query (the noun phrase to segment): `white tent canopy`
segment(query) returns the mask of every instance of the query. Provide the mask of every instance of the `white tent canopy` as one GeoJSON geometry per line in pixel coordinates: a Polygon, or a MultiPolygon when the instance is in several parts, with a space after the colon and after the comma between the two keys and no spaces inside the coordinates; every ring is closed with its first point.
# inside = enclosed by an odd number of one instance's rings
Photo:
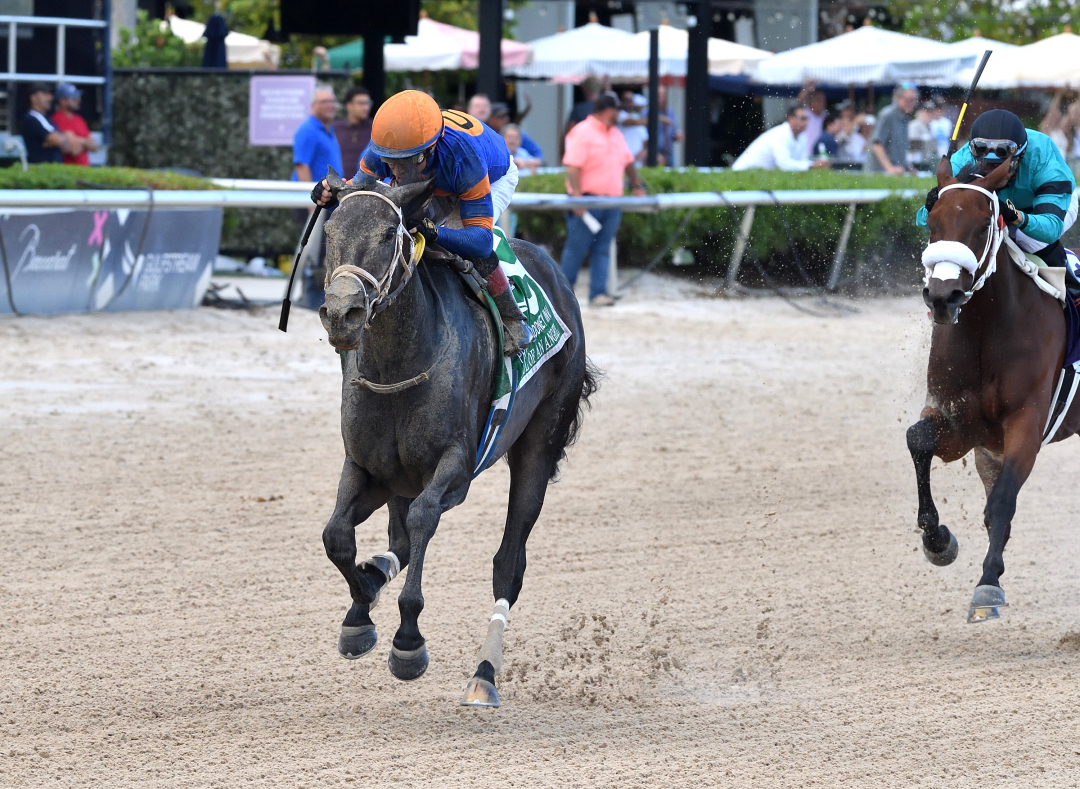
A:
{"type": "Polygon", "coordinates": [[[1018,49],[1018,45],[998,41],[980,36],[973,37],[952,42],[947,45],[955,51],[967,55],[973,55],[980,59],[986,50],[990,50],[996,53],[992,58],[1003,52],[1018,49]]]}
{"type": "Polygon", "coordinates": [[[800,85],[809,80],[835,84],[871,84],[887,85],[905,81],[919,81],[951,78],[964,69],[972,66],[977,56],[953,50],[947,44],[866,26],[833,38],[780,53],[757,64],[752,77],[761,84],[800,85]]]}
{"type": "MultiPolygon", "coordinates": [[[[227,64],[232,68],[276,68],[280,58],[280,47],[271,43],[246,34],[231,32],[225,38],[227,64]]],[[[172,33],[189,44],[198,42],[204,35],[205,25],[173,15],[168,22],[172,33]]]]}
{"type": "MultiPolygon", "coordinates": [[[[635,34],[591,23],[568,31],[531,42],[533,49],[533,63],[507,71],[517,77],[546,78],[574,77],[592,73],[626,79],[643,79],[648,77],[650,37],[648,30],[635,34]]],[[[720,39],[710,39],[708,48],[709,74],[744,74],[752,64],[772,56],[770,52],[720,39]]],[[[685,76],[689,37],[687,31],[662,24],[659,28],[659,72],[661,76],[685,76]]]]}
{"type": "Polygon", "coordinates": [[[462,47],[454,39],[447,35],[435,24],[426,19],[420,19],[417,36],[405,36],[405,43],[390,43],[384,45],[384,61],[386,71],[415,71],[456,69],[461,68],[462,56],[462,47]]]}
{"type": "Polygon", "coordinates": [[[989,60],[979,86],[990,88],[1034,87],[1080,87],[1080,36],[1070,33],[1062,33],[1025,46],[995,51],[989,60]]]}
{"type": "Polygon", "coordinates": [[[581,76],[597,72],[592,67],[592,54],[598,50],[609,51],[614,48],[633,46],[634,34],[595,23],[589,24],[529,42],[533,52],[532,63],[507,69],[508,75],[524,78],[541,79],[581,76]]]}

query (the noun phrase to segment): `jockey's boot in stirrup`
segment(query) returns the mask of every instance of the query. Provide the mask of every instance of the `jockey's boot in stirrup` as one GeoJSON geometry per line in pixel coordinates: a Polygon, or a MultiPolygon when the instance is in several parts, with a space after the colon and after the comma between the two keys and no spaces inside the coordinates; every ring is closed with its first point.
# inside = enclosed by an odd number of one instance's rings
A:
{"type": "Polygon", "coordinates": [[[533,330],[529,327],[514,298],[508,281],[499,266],[499,258],[493,252],[484,258],[472,258],[473,263],[478,273],[486,279],[488,291],[495,303],[503,320],[504,332],[504,355],[512,356],[531,345],[535,338],[533,330]]]}
{"type": "Polygon", "coordinates": [[[504,353],[508,356],[515,355],[532,344],[535,339],[535,334],[522,314],[510,289],[508,288],[501,293],[492,297],[503,320],[504,334],[504,353]]]}

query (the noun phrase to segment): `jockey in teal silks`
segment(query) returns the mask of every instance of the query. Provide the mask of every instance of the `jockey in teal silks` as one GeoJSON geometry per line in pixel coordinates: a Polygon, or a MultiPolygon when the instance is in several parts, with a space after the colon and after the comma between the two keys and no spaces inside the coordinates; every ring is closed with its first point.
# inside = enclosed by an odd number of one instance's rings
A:
{"type": "MultiPolygon", "coordinates": [[[[1074,277],[1080,273],[1074,270],[1059,239],[1076,221],[1078,209],[1075,179],[1056,145],[1047,135],[1026,128],[1016,115],[1006,110],[994,109],[981,114],[972,125],[970,143],[951,156],[953,175],[958,176],[963,168],[978,175],[986,175],[1012,155],[1012,177],[1004,188],[998,190],[1001,215],[1009,227],[1009,235],[1022,250],[1034,254],[1053,267],[1067,267],[1074,277]]],[[[938,190],[935,186],[928,195],[925,207],[919,209],[916,220],[918,225],[925,226],[928,212],[936,201],[938,190]]]]}

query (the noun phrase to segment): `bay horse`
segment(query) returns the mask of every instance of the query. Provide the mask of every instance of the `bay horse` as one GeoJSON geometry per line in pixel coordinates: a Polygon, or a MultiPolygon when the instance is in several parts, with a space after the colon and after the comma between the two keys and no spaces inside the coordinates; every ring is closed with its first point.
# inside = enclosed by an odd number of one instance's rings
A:
{"type": "MultiPolygon", "coordinates": [[[[1042,443],[1065,354],[1066,326],[1062,306],[1010,260],[996,192],[1009,182],[1009,160],[975,183],[955,179],[949,158],[943,158],[936,171],[939,195],[928,216],[930,243],[923,258],[928,273],[923,297],[934,321],[927,375],[927,398],[919,421],[907,430],[907,442],[915,467],[919,501],[918,520],[924,553],[931,563],[943,567],[957,558],[957,540],[940,520],[931,494],[930,471],[933,456],[952,463],[974,450],[975,464],[987,495],[983,521],[990,539],[981,575],[968,612],[969,623],[998,618],[1006,602],[999,580],[1005,569],[1003,553],[1011,531],[1018,493],[1030,474],[1042,443]]],[[[1080,430],[1080,410],[1074,402],[1051,439],[1058,442],[1080,430]]]]}
{"type": "MultiPolygon", "coordinates": [[[[377,182],[369,190],[348,185],[333,173],[327,179],[339,205],[325,226],[328,285],[320,316],[332,346],[344,353],[341,416],[345,455],[334,511],[323,532],[324,550],[347,581],[352,599],[337,645],[341,656],[355,660],[375,647],[377,636],[370,614],[383,587],[406,566],[409,573],[397,600],[401,619],[388,658],[389,670],[400,680],[418,679],[426,670],[430,659],[417,621],[425,604],[421,584],[425,552],[443,513],[465,500],[476,468],[477,449],[491,408],[497,365],[502,365],[502,350],[491,313],[466,291],[458,275],[446,265],[418,260],[417,243],[406,230],[433,197],[432,183],[390,187],[377,182]],[[386,503],[389,511],[388,551],[357,564],[355,529],[386,503]]],[[[519,597],[526,565],[526,541],[541,511],[547,489],[578,432],[583,410],[597,386],[596,372],[587,359],[580,310],[568,282],[550,256],[532,244],[515,239],[509,243],[524,266],[543,288],[572,336],[518,392],[499,441],[510,468],[509,504],[501,544],[493,560],[494,611],[478,656],[478,666],[460,703],[478,706],[499,706],[495,677],[503,664],[502,639],[510,609],[519,597]]]]}

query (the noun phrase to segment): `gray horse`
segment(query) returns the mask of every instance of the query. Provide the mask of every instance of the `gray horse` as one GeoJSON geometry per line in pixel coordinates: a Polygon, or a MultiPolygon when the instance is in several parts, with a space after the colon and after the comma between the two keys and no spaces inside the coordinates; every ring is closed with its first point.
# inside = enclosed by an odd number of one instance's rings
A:
{"type": "MultiPolygon", "coordinates": [[[[352,600],[339,637],[339,653],[355,659],[375,648],[376,634],[370,615],[383,586],[406,566],[410,569],[398,599],[400,621],[387,662],[398,679],[415,680],[426,671],[429,656],[417,622],[424,605],[421,583],[424,554],[444,512],[465,500],[472,480],[478,446],[490,410],[500,349],[492,316],[464,287],[457,273],[445,264],[413,261],[414,244],[405,229],[432,198],[431,184],[361,189],[330,178],[339,207],[325,225],[328,281],[321,317],[332,346],[343,352],[342,431],[346,454],[334,511],[322,535],[327,555],[347,580],[352,600]],[[389,551],[356,564],[355,527],[386,503],[389,510],[389,551]]],[[[580,426],[583,408],[598,384],[586,357],[580,310],[567,280],[549,256],[534,245],[514,239],[511,244],[520,261],[543,288],[573,336],[520,391],[500,439],[511,471],[509,505],[501,544],[493,560],[494,612],[461,704],[498,706],[495,677],[502,666],[502,638],[509,610],[518,598],[526,565],[526,540],[542,509],[546,491],[580,426]]]]}

